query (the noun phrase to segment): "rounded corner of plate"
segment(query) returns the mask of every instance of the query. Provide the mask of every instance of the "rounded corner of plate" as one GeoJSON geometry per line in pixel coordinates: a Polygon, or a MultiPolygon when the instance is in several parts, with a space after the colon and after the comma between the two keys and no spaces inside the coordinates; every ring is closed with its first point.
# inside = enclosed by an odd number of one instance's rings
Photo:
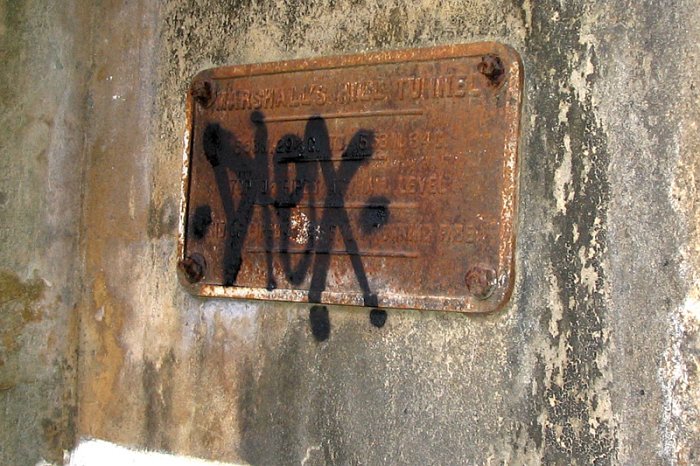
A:
{"type": "Polygon", "coordinates": [[[494,49],[495,52],[511,61],[515,61],[522,67],[522,60],[521,55],[516,48],[512,45],[508,43],[493,41],[485,43],[494,49]]]}
{"type": "Polygon", "coordinates": [[[194,74],[190,81],[190,85],[191,85],[196,82],[211,79],[212,76],[216,68],[206,68],[208,69],[201,70],[194,74]]]}
{"type": "Polygon", "coordinates": [[[202,292],[202,287],[201,285],[189,283],[187,279],[180,273],[177,273],[179,285],[185,291],[190,295],[199,297],[204,296],[202,292]]]}
{"type": "Polygon", "coordinates": [[[497,295],[493,297],[493,301],[492,306],[488,308],[485,312],[491,314],[504,311],[509,308],[512,299],[514,288],[514,282],[513,275],[512,273],[508,276],[506,284],[499,290],[497,295]]]}

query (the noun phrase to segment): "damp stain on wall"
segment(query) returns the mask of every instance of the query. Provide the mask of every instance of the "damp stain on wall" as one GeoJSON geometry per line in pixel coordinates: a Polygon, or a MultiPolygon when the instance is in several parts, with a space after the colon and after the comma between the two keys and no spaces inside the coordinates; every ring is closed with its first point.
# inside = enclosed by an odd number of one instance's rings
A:
{"type": "Polygon", "coordinates": [[[23,337],[25,327],[34,323],[40,322],[44,316],[44,312],[41,306],[41,302],[46,286],[45,282],[39,278],[24,280],[7,270],[0,270],[0,390],[7,390],[11,388],[18,382],[17,378],[19,370],[19,354],[24,344],[23,337]]]}

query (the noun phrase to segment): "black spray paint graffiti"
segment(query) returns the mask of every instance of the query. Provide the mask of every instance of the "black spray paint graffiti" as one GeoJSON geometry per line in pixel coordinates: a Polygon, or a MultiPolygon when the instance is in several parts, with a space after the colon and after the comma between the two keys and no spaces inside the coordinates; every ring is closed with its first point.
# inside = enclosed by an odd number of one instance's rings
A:
{"type": "MultiPolygon", "coordinates": [[[[358,171],[373,155],[374,133],[368,130],[358,130],[350,140],[335,166],[326,122],[320,117],[308,118],[303,136],[288,134],[279,139],[270,159],[268,148],[268,133],[263,113],[254,111],[250,117],[254,128],[253,156],[248,155],[235,135],[215,123],[207,125],[202,138],[204,153],[213,168],[229,231],[225,239],[223,265],[223,285],[234,285],[243,261],[243,248],[256,205],[262,209],[263,231],[270,231],[274,212],[281,231],[279,249],[275,249],[272,235],[265,235],[265,249],[269,290],[277,287],[273,271],[273,252],[278,251],[285,274],[290,283],[298,285],[311,273],[309,292],[309,302],[319,302],[326,285],[336,232],[340,235],[363,296],[364,306],[377,306],[377,296],[371,291],[364,266],[345,204],[345,198],[351,181],[358,171]],[[291,209],[300,205],[306,192],[308,196],[304,205],[309,207],[309,223],[318,226],[319,235],[309,234],[304,250],[294,266],[289,249],[289,243],[291,236],[291,209]],[[229,179],[229,172],[236,176],[241,192],[236,206],[229,179]],[[317,203],[315,185],[321,178],[326,186],[326,194],[321,203],[317,203]],[[277,188],[273,199],[270,188],[269,169],[270,160],[273,164],[274,183],[277,188]],[[293,182],[289,184],[291,168],[294,168],[293,182]],[[318,216],[316,206],[322,207],[318,216]]],[[[369,234],[388,223],[390,201],[384,197],[376,196],[369,199],[360,216],[360,230],[365,234],[369,234]]],[[[211,223],[211,211],[206,205],[196,208],[193,226],[196,236],[211,223]]]]}

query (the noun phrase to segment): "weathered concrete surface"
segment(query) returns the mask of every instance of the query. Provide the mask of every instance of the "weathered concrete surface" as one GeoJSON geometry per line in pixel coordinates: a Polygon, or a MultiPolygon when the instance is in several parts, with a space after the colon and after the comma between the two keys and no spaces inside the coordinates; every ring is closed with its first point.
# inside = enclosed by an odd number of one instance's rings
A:
{"type": "MultiPolygon", "coordinates": [[[[61,276],[68,291],[81,286],[77,435],[205,458],[265,464],[324,463],[692,464],[700,461],[698,376],[700,300],[700,211],[698,207],[698,87],[700,16],[697,2],[580,1],[358,2],[243,2],[202,0],[191,2],[105,2],[73,12],[93,19],[69,25],[73,34],[58,49],[78,57],[89,43],[90,72],[83,112],[36,104],[18,109],[23,116],[38,107],[55,118],[90,118],[85,131],[77,124],[61,140],[85,138],[83,179],[74,182],[75,172],[51,171],[68,183],[60,195],[84,193],[82,225],[69,231],[81,238],[78,255],[75,240],[64,239],[51,262],[30,240],[14,239],[25,252],[3,248],[3,257],[19,257],[24,263],[7,267],[23,288],[21,306],[29,317],[37,315],[61,276]],[[510,44],[520,52],[525,68],[516,289],[510,306],[499,314],[484,316],[391,311],[382,329],[369,325],[368,310],[330,307],[330,338],[318,343],[310,333],[309,306],[197,299],[184,293],[175,278],[175,250],[185,93],[192,75],[209,66],[492,39],[510,44]],[[64,277],[76,256],[84,257],[82,279],[64,277]],[[54,269],[36,267],[32,261],[53,264],[54,269]]],[[[30,231],[51,231],[55,205],[33,192],[29,217],[19,223],[30,231]]],[[[64,164],[60,151],[42,163],[13,157],[21,148],[3,145],[3,163],[36,181],[47,163],[64,164]]],[[[20,337],[50,330],[68,336],[72,294],[59,303],[60,319],[41,330],[20,330],[20,337]]],[[[42,441],[24,444],[34,426],[13,437],[11,458],[35,458],[42,441]]],[[[3,403],[20,413],[41,412],[35,399],[3,394],[3,403]]],[[[82,81],[73,69],[60,87],[45,89],[46,98],[57,99],[82,81]]],[[[3,84],[31,67],[25,64],[3,75],[3,84]]],[[[11,31],[37,31],[39,25],[10,25],[11,31]]],[[[35,66],[50,68],[46,47],[35,66]]],[[[14,203],[6,210],[17,218],[25,211],[14,203]]],[[[47,372],[52,365],[34,361],[34,371],[47,372]]],[[[27,135],[24,152],[38,138],[27,135]]],[[[44,14],[70,18],[64,11],[44,14]]],[[[49,389],[61,394],[60,382],[49,389]]]]}
{"type": "Polygon", "coordinates": [[[84,137],[85,76],[89,66],[89,41],[77,38],[78,31],[89,31],[89,17],[77,5],[35,1],[1,1],[0,6],[0,360],[0,464],[34,464],[41,458],[60,462],[63,449],[72,447],[75,433],[75,386],[77,362],[77,309],[82,288],[79,245],[84,137]]]}

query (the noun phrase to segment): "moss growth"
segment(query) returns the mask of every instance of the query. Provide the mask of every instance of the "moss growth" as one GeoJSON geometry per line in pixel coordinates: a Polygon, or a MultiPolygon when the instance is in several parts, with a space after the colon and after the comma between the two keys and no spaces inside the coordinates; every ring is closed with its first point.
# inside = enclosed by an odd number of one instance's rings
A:
{"type": "MultiPolygon", "coordinates": [[[[10,356],[18,351],[20,347],[20,339],[23,329],[28,323],[40,321],[43,313],[36,303],[43,298],[45,283],[40,279],[33,279],[24,282],[13,273],[6,271],[0,271],[0,368],[6,365],[10,356]]],[[[6,380],[4,375],[0,380],[0,387],[11,386],[10,380],[6,380]]]]}

